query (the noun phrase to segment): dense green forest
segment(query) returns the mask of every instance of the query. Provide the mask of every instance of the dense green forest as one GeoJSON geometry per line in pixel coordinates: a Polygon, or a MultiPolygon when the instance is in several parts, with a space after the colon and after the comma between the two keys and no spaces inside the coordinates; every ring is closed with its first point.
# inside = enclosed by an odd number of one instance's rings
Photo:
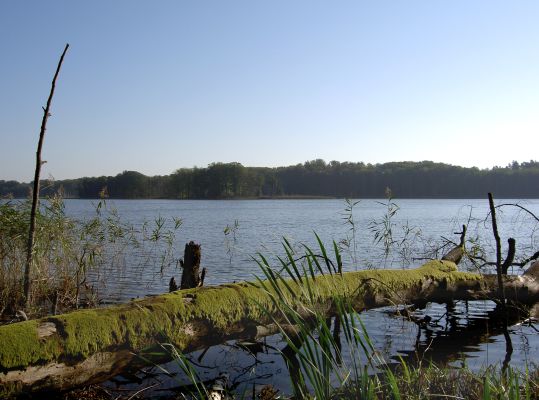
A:
{"type": "MultiPolygon", "coordinates": [[[[383,198],[387,187],[391,188],[393,195],[400,198],[471,198],[484,197],[486,192],[492,192],[499,198],[539,198],[539,161],[515,162],[505,167],[496,167],[489,169],[467,168],[429,161],[417,162],[393,162],[381,164],[372,164],[332,161],[328,163],[318,159],[293,166],[272,168],[256,167],[245,167],[239,163],[214,163],[205,168],[182,168],[169,175],[149,177],[134,171],[125,171],[115,176],[90,177],[68,180],[42,181],[42,195],[48,195],[61,190],[66,198],[97,198],[104,189],[110,198],[129,198],[214,199],[301,196],[317,196],[363,198],[383,198]]],[[[0,196],[27,197],[30,190],[30,183],[0,180],[0,196]]]]}

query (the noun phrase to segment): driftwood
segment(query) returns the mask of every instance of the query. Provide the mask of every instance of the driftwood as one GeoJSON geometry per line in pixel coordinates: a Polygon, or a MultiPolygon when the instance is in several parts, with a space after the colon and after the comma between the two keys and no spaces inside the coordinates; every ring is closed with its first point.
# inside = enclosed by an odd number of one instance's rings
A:
{"type": "MultiPolygon", "coordinates": [[[[158,343],[173,343],[181,352],[187,352],[232,339],[255,339],[277,332],[277,328],[263,309],[271,313],[276,311],[265,290],[247,283],[239,283],[210,287],[202,287],[178,291],[151,298],[136,300],[127,304],[100,309],[80,310],[67,314],[0,326],[0,397],[36,390],[61,389],[102,381],[121,372],[142,352],[158,343]]],[[[334,311],[334,299],[338,296],[346,296],[357,310],[400,304],[423,304],[427,302],[445,303],[457,300],[496,299],[498,294],[497,276],[458,272],[454,262],[435,260],[413,270],[371,270],[319,276],[309,280],[310,287],[317,294],[315,304],[309,305],[329,315],[334,311]]],[[[539,262],[536,262],[523,276],[503,276],[507,300],[532,305],[539,301],[539,262]]],[[[303,293],[299,283],[287,282],[293,292],[303,293]]],[[[296,299],[299,311],[308,315],[309,311],[300,305],[302,299],[296,299]]]]}

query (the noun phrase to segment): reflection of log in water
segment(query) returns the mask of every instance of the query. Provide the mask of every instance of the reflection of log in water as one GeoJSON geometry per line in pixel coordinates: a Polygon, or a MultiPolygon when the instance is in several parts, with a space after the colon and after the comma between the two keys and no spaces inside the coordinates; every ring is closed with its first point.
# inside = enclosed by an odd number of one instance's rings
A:
{"type": "MultiPolygon", "coordinates": [[[[197,387],[211,389],[217,380],[221,380],[226,375],[226,391],[230,393],[253,393],[252,399],[266,385],[275,383],[281,377],[285,376],[281,371],[287,371],[285,363],[281,359],[281,351],[276,347],[281,347],[281,342],[276,343],[277,338],[273,337],[268,341],[265,337],[262,341],[244,342],[229,342],[184,355],[196,372],[198,380],[196,385],[186,376],[178,361],[166,356],[160,359],[154,358],[152,363],[139,366],[114,377],[101,384],[113,395],[119,394],[123,397],[129,397],[129,390],[134,393],[142,387],[151,388],[144,392],[144,398],[162,397],[167,398],[177,398],[197,392],[197,387]]],[[[288,388],[288,384],[275,384],[279,389],[288,388]]]]}
{"type": "MultiPolygon", "coordinates": [[[[283,346],[276,343],[272,345],[264,341],[240,342],[208,348],[201,352],[188,356],[197,370],[205,372],[209,375],[200,381],[210,388],[215,378],[225,371],[236,371],[230,374],[230,390],[239,389],[244,392],[253,384],[253,394],[266,384],[275,384],[278,390],[290,391],[289,382],[297,383],[296,390],[305,393],[307,389],[301,378],[300,363],[292,346],[283,346]],[[224,358],[224,364],[215,358],[215,354],[220,352],[216,348],[235,349],[235,356],[224,358]],[[281,367],[286,367],[290,378],[286,378],[276,385],[276,377],[282,376],[281,367]],[[253,375],[253,371],[263,371],[262,373],[253,375]]],[[[435,315],[429,311],[430,321],[426,324],[424,318],[418,317],[415,321],[419,325],[417,339],[413,350],[399,352],[408,364],[413,365],[420,360],[431,360],[440,366],[459,359],[461,353],[474,348],[503,332],[503,314],[499,308],[478,313],[476,305],[465,303],[458,306],[451,304],[444,308],[447,314],[441,311],[435,315]]],[[[166,383],[167,379],[173,383],[179,378],[180,371],[171,370],[174,376],[168,378],[156,369],[157,377],[147,371],[126,373],[119,379],[112,379],[119,389],[124,391],[133,387],[150,386],[156,382],[161,384],[151,391],[146,395],[172,393],[170,394],[187,393],[196,389],[193,385],[176,383],[171,387],[166,383]]],[[[331,328],[336,347],[347,351],[342,330],[338,316],[326,319],[326,324],[331,328]]],[[[521,309],[511,314],[510,324],[514,324],[527,315],[521,309]]],[[[289,334],[293,340],[296,347],[301,347],[302,341],[289,330],[289,334]]],[[[337,352],[335,361],[337,366],[342,365],[342,359],[337,352]]]]}
{"type": "MultiPolygon", "coordinates": [[[[300,367],[300,363],[297,357],[296,351],[294,349],[291,345],[286,345],[281,351],[283,358],[288,369],[289,374],[291,382],[293,382],[295,387],[296,393],[300,398],[308,392],[304,382],[301,375],[300,367]]],[[[296,335],[293,339],[293,345],[297,348],[301,347],[302,343],[302,339],[296,335]]]]}
{"type": "Polygon", "coordinates": [[[333,332],[332,336],[334,341],[336,345],[336,353],[335,355],[337,364],[342,366],[343,361],[342,356],[342,352],[341,331],[341,321],[340,319],[337,315],[334,319],[333,332]]]}
{"type": "MultiPolygon", "coordinates": [[[[476,311],[473,303],[465,302],[460,308],[454,303],[445,304],[445,314],[412,318],[418,326],[417,338],[412,350],[398,351],[399,355],[410,365],[416,365],[421,361],[431,361],[440,366],[462,359],[462,353],[476,348],[481,344],[489,342],[491,338],[504,333],[504,312],[499,306],[483,314],[476,311]]],[[[245,388],[246,382],[253,381],[253,386],[273,383],[275,376],[279,374],[279,369],[270,367],[275,361],[268,361],[268,350],[272,351],[274,359],[282,357],[291,382],[295,384],[297,393],[307,393],[307,387],[301,374],[301,366],[294,348],[301,348],[303,341],[299,335],[294,335],[289,329],[289,334],[293,344],[284,346],[280,351],[263,341],[239,342],[227,346],[243,351],[246,357],[242,357],[243,364],[238,359],[237,364],[210,366],[212,362],[211,357],[207,364],[201,362],[209,348],[205,349],[198,357],[193,356],[189,357],[195,367],[205,370],[212,370],[215,377],[224,371],[236,370],[236,374],[230,376],[231,380],[230,388],[235,389],[241,385],[245,388]],[[268,364],[265,375],[251,376],[252,372],[263,364],[268,364]]],[[[331,317],[324,322],[331,328],[335,347],[340,350],[333,354],[336,366],[343,366],[342,351],[343,334],[339,317],[331,317]]],[[[146,386],[155,381],[151,375],[138,373],[136,368],[129,373],[124,373],[119,383],[135,383],[146,386]]],[[[528,317],[528,312],[520,308],[510,308],[510,326],[528,317]]],[[[164,390],[173,393],[188,393],[196,388],[191,384],[177,385],[164,390]]],[[[200,382],[210,388],[215,378],[208,378],[200,382]]],[[[505,362],[509,362],[511,354],[507,352],[505,362]]],[[[392,359],[400,363],[395,354],[392,359]]],[[[279,385],[277,389],[284,390],[279,385]]],[[[163,378],[161,373],[159,381],[163,378]]]]}
{"type": "MultiPolygon", "coordinates": [[[[409,365],[417,365],[424,360],[431,361],[437,365],[442,366],[462,358],[462,353],[470,349],[476,348],[483,343],[488,343],[491,338],[504,333],[508,333],[506,329],[506,322],[510,325],[516,324],[529,316],[529,311],[520,307],[508,307],[510,319],[506,320],[505,310],[498,306],[482,315],[470,315],[467,301],[465,305],[466,311],[464,315],[457,310],[454,302],[446,303],[446,312],[437,319],[427,316],[420,318],[414,318],[418,326],[418,331],[414,349],[398,351],[399,357],[393,356],[394,363],[388,363],[396,367],[403,360],[409,365]]],[[[325,320],[328,327],[333,327],[333,338],[335,342],[335,348],[339,349],[335,356],[336,366],[342,366],[342,356],[340,352],[343,347],[342,340],[344,339],[341,331],[340,318],[336,318],[325,320]]],[[[300,373],[300,365],[295,354],[290,347],[286,346],[283,351],[284,358],[293,382],[301,382],[300,373]]],[[[508,364],[511,359],[512,351],[507,351],[504,360],[504,364],[508,364]]],[[[296,338],[295,347],[301,346],[302,342],[300,338],[296,338]]]]}
{"type": "MultiPolygon", "coordinates": [[[[462,354],[466,349],[475,348],[484,343],[488,343],[490,338],[507,332],[505,328],[505,314],[501,307],[497,306],[484,316],[476,317],[469,315],[469,308],[466,303],[464,316],[458,312],[452,303],[446,307],[445,326],[440,326],[438,321],[425,324],[418,324],[418,332],[414,350],[399,351],[400,356],[408,363],[414,364],[426,359],[440,365],[443,365],[462,358],[462,354]],[[462,316],[466,320],[466,324],[458,324],[462,316]]],[[[509,325],[515,324],[529,316],[528,312],[520,307],[509,307],[509,325]]],[[[506,354],[506,363],[510,360],[511,353],[509,350],[506,354]]]]}

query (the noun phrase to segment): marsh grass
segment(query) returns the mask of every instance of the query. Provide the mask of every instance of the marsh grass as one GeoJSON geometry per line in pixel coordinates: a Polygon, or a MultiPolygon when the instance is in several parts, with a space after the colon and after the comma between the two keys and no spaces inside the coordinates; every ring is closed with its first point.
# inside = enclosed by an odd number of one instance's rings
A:
{"type": "MultiPolygon", "coordinates": [[[[173,245],[175,233],[181,226],[181,219],[175,219],[170,223],[160,217],[151,223],[146,222],[139,228],[122,220],[117,210],[103,198],[95,206],[95,214],[90,218],[80,221],[65,214],[65,202],[59,194],[42,201],[36,216],[36,228],[32,272],[32,303],[30,309],[24,310],[31,318],[57,311],[66,311],[83,306],[96,306],[100,300],[100,290],[106,281],[108,272],[125,264],[126,255],[135,255],[141,264],[161,264],[161,272],[176,261],[173,245]]],[[[9,318],[23,307],[23,278],[31,204],[29,200],[8,200],[0,203],[0,314],[4,319],[9,318]]]]}
{"type": "Polygon", "coordinates": [[[432,364],[420,367],[410,367],[403,362],[393,371],[387,370],[376,375],[367,376],[360,382],[352,382],[335,390],[329,399],[342,399],[389,400],[404,399],[413,400],[442,399],[488,400],[492,399],[523,400],[539,399],[539,391],[537,369],[532,372],[509,369],[503,374],[499,368],[490,367],[479,372],[473,372],[466,368],[455,369],[449,368],[440,368],[432,364]],[[368,392],[364,388],[369,388],[368,392]]]}
{"type": "Polygon", "coordinates": [[[345,198],[345,205],[344,210],[342,213],[342,218],[344,222],[348,229],[346,237],[339,241],[340,249],[342,251],[346,251],[349,255],[351,261],[355,266],[357,270],[358,264],[358,250],[357,235],[358,229],[355,212],[356,206],[360,203],[360,199],[355,201],[351,199],[345,198]]]}
{"type": "MultiPolygon", "coordinates": [[[[327,310],[317,310],[315,306],[318,295],[311,283],[320,275],[334,276],[341,273],[341,257],[338,245],[333,241],[333,261],[330,257],[329,253],[318,236],[316,236],[319,247],[317,253],[305,245],[305,254],[299,263],[292,253],[290,245],[285,241],[283,245],[287,258],[279,258],[279,269],[283,272],[276,273],[263,255],[259,255],[258,264],[265,278],[256,280],[258,287],[266,292],[278,313],[268,315],[280,328],[284,341],[293,354],[283,354],[291,369],[291,381],[295,398],[308,398],[311,394],[316,398],[325,399],[330,398],[337,387],[344,387],[348,382],[364,380],[367,371],[361,360],[361,354],[366,355],[371,368],[385,363],[377,354],[361,320],[343,295],[336,291],[333,299],[335,319],[332,333],[331,322],[327,316],[327,310]],[[295,326],[294,334],[290,334],[279,321],[286,321],[286,325],[295,326]],[[292,279],[299,289],[292,290],[287,283],[287,279],[292,279]],[[343,359],[350,360],[350,365],[344,365],[343,359]],[[341,342],[341,337],[346,341],[345,347],[341,342]],[[343,349],[349,353],[344,358],[343,349]]],[[[369,383],[365,388],[367,393],[373,390],[369,383]]]]}
{"type": "MultiPolygon", "coordinates": [[[[539,399],[539,373],[537,369],[521,371],[510,368],[504,371],[491,367],[479,373],[472,372],[466,368],[440,368],[433,364],[410,366],[403,360],[395,367],[388,364],[376,350],[360,317],[345,297],[336,292],[334,296],[334,324],[327,316],[327,310],[317,310],[314,306],[317,295],[310,283],[317,278],[315,273],[332,275],[336,273],[334,266],[340,263],[339,247],[333,242],[334,261],[329,259],[328,252],[317,235],[319,247],[316,252],[307,247],[300,265],[292,255],[287,241],[283,244],[287,257],[279,260],[278,268],[284,273],[275,273],[263,255],[257,261],[266,280],[258,279],[258,287],[272,289],[266,291],[278,311],[277,315],[271,315],[275,324],[282,319],[295,327],[295,336],[281,324],[281,334],[288,348],[292,349],[296,362],[291,364],[291,382],[295,398],[338,399],[485,399],[539,399]],[[287,277],[300,284],[299,290],[291,291],[286,282],[287,277]]],[[[284,354],[285,358],[291,359],[290,354],[284,354]]]]}

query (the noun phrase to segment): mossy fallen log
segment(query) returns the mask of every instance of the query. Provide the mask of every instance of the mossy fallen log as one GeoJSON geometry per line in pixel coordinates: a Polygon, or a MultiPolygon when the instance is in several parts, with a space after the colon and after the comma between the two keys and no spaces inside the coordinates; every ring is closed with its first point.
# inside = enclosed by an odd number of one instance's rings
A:
{"type": "MultiPolygon", "coordinates": [[[[0,326],[0,397],[36,390],[53,389],[57,390],[104,380],[117,374],[136,358],[135,354],[157,343],[173,343],[180,351],[187,352],[232,339],[252,339],[276,332],[268,315],[277,310],[265,291],[246,282],[217,286],[183,290],[106,308],[84,310],[8,325],[0,326]]],[[[331,314],[335,298],[341,296],[347,297],[358,311],[388,305],[496,298],[497,294],[497,277],[457,271],[456,265],[449,261],[431,261],[414,270],[371,270],[319,276],[309,281],[314,295],[313,307],[331,314]]],[[[508,276],[504,278],[507,298],[524,304],[534,304],[539,300],[538,267],[521,276],[508,276]]],[[[290,288],[300,293],[299,282],[288,281],[290,288]]]]}

